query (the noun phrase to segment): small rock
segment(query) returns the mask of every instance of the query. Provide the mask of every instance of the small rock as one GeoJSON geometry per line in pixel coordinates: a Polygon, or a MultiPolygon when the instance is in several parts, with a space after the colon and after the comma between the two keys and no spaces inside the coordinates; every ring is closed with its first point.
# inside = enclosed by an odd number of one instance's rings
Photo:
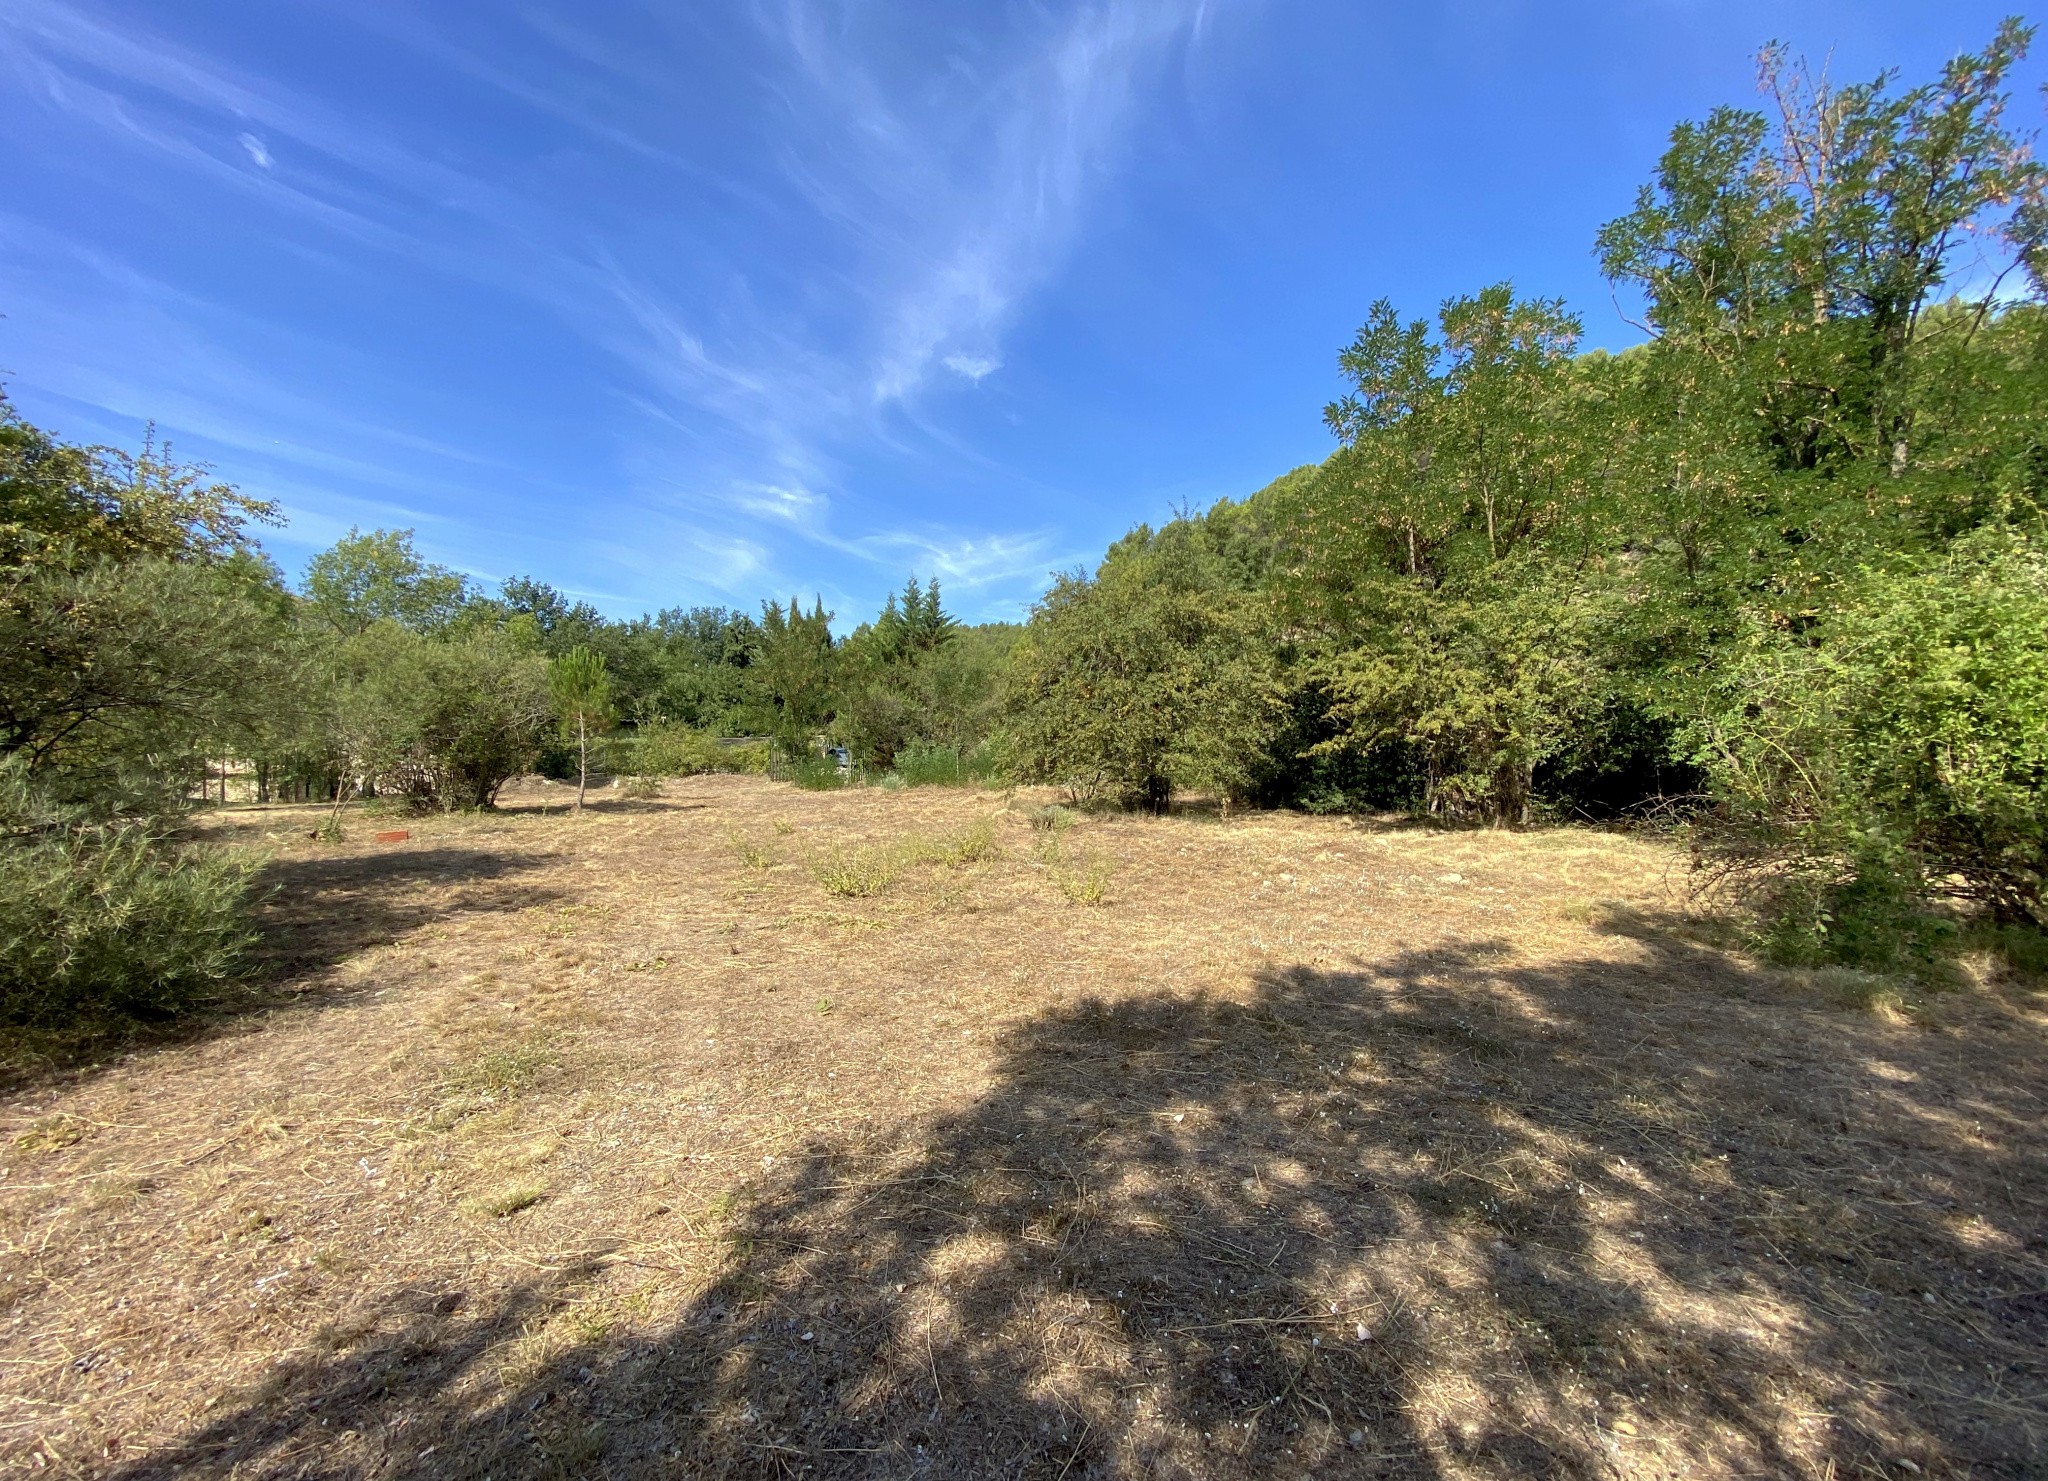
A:
{"type": "Polygon", "coordinates": [[[1355,1449],[1361,1447],[1366,1438],[1363,1431],[1359,1429],[1352,1429],[1346,1437],[1348,1446],[1355,1449]]]}
{"type": "Polygon", "coordinates": [[[1373,1333],[1365,1323],[1357,1323],[1354,1329],[1355,1340],[1362,1342],[1373,1340],[1373,1333]]]}

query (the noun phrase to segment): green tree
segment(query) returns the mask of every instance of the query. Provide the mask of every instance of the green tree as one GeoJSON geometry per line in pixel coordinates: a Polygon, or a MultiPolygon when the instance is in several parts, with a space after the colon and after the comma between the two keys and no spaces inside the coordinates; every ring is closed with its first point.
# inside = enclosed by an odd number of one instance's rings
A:
{"type": "Polygon", "coordinates": [[[352,528],[347,536],[309,562],[302,585],[309,611],[341,637],[357,636],[378,621],[388,620],[420,632],[440,631],[456,619],[470,593],[465,577],[421,559],[413,547],[413,531],[376,530],[365,535],[352,528]]]}
{"type": "Polygon", "coordinates": [[[1601,409],[1573,355],[1579,324],[1554,301],[1519,301],[1500,285],[1443,304],[1435,324],[1400,321],[1389,303],[1379,303],[1339,363],[1354,390],[1326,409],[1326,421],[1344,443],[1315,476],[1290,480],[1264,498],[1281,530],[1274,584],[1298,642],[1300,679],[1324,697],[1316,752],[1370,754],[1398,747],[1420,759],[1425,806],[1436,815],[1518,823],[1531,818],[1536,768],[1569,741],[1584,701],[1598,694],[1584,574],[1603,534],[1603,440],[1588,434],[1601,409]]]}
{"type": "Polygon", "coordinates": [[[1093,578],[1063,574],[1036,608],[1011,657],[1005,745],[1018,776],[1063,785],[1079,800],[1109,799],[1152,808],[1163,807],[1177,790],[1206,790],[1230,800],[1247,795],[1275,719],[1273,646],[1257,595],[1234,585],[1206,524],[1182,520],[1156,533],[1142,527],[1114,546],[1093,578]]]}
{"type": "Polygon", "coordinates": [[[336,646],[332,654],[329,746],[348,787],[370,786],[404,797],[420,808],[490,808],[504,782],[532,767],[554,720],[546,662],[490,629],[450,641],[427,637],[385,620],[336,646]]]}
{"type": "Polygon", "coordinates": [[[583,809],[587,785],[589,750],[592,733],[608,727],[614,718],[611,682],[604,657],[579,644],[551,661],[548,668],[548,682],[557,718],[576,744],[578,764],[577,812],[583,809]]]}
{"type": "Polygon", "coordinates": [[[774,600],[763,604],[758,655],[750,672],[769,732],[783,756],[795,760],[811,755],[815,737],[830,718],[836,655],[830,628],[831,616],[817,599],[810,613],[804,613],[793,596],[786,611],[774,600]]]}

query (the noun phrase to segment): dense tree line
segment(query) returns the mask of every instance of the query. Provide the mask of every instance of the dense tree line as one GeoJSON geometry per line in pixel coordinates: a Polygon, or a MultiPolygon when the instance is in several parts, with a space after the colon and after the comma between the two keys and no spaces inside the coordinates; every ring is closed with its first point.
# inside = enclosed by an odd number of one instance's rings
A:
{"type": "Polygon", "coordinates": [[[1093,577],[1062,579],[1038,611],[1018,660],[1020,769],[1139,802],[1185,787],[1315,807],[1412,807],[1446,819],[1512,823],[1683,806],[1704,868],[1763,903],[1781,955],[1885,963],[1923,949],[1943,921],[1920,904],[1958,898],[2010,921],[2042,922],[2048,843],[2040,791],[2048,761],[2048,601],[2041,526],[2048,487],[2048,320],[2043,311],[2044,172],[2006,118],[2005,80],[2031,36],[2014,21],[1928,84],[1831,86],[1773,48],[1761,57],[1768,112],[1723,109],[1679,128],[1632,210],[1600,229],[1595,249],[1610,280],[1643,303],[1648,342],[1619,355],[1579,351],[1580,323],[1563,305],[1492,286],[1413,321],[1380,302],[1339,362],[1352,390],[1325,410],[1338,451],[1249,498],[1121,541],[1093,577]]]}
{"type": "Polygon", "coordinates": [[[228,969],[236,939],[234,870],[183,845],[175,822],[214,760],[250,763],[263,796],[335,801],[371,792],[421,807],[486,807],[523,770],[677,772],[741,764],[718,737],[759,737],[800,780],[839,781],[820,749],[839,743],[866,777],[990,776],[1059,784],[1084,800],[1159,808],[1179,792],[1314,810],[1410,810],[1456,824],[1657,816],[1686,821],[1702,871],[1755,901],[1767,946],[1786,960],[1892,964],[1928,954],[1958,909],[2038,928],[2048,845],[2041,787],[2048,764],[2048,420],[2048,178],[2006,116],[2006,79],[2031,37],[2016,21],[1927,84],[1830,86],[1775,49],[1762,56],[1766,111],[1727,108],[1676,129],[1649,185],[1594,241],[1605,274],[1642,312],[1646,341],[1619,355],[1581,349],[1581,324],[1565,305],[1490,285],[1412,320],[1379,302],[1338,362],[1349,391],[1324,410],[1336,450],[1247,497],[1129,534],[1091,571],[1059,575],[1024,627],[964,627],[917,581],[844,638],[820,602],[674,610],[620,623],[532,578],[488,589],[420,559],[405,531],[352,532],[288,585],[251,538],[276,512],[145,445],[139,455],[63,444],[0,406],[0,770],[8,939],[0,989],[15,1016],[62,1012],[73,1001],[173,1003],[228,969]],[[99,923],[150,919],[188,927],[132,928],[129,963],[99,923]]]}

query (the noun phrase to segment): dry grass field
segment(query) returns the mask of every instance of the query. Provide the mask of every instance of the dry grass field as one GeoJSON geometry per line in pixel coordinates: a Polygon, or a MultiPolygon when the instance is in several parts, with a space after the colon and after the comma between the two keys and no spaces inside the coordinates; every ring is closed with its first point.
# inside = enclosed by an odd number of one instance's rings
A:
{"type": "Polygon", "coordinates": [[[260,981],[245,1001],[174,1037],[69,1066],[16,1050],[0,1109],[0,1464],[57,1475],[381,1478],[643,1477],[2019,1477],[2048,1475],[2048,999],[1985,968],[1963,989],[1904,1005],[1849,1006],[1858,984],[1762,970],[1686,915],[1682,860],[1661,842],[1581,831],[1470,833],[1288,815],[1071,818],[1036,796],[952,791],[806,793],[754,778],[708,777],[565,816],[561,791],[527,787],[496,816],[350,822],[345,842],[316,842],[314,810],[228,810],[207,826],[270,853],[260,981]]]}

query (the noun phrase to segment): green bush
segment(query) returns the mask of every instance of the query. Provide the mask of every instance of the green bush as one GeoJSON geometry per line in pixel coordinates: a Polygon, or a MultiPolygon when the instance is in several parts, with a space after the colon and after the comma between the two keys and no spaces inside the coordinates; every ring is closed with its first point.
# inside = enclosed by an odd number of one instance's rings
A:
{"type": "Polygon", "coordinates": [[[494,632],[483,631],[456,642],[424,637],[390,622],[381,622],[344,642],[338,654],[331,746],[351,773],[368,778],[381,792],[403,796],[418,808],[489,808],[504,782],[533,766],[554,726],[545,663],[494,632]]]}
{"type": "Polygon", "coordinates": [[[760,774],[767,770],[771,749],[767,742],[725,744],[708,732],[672,723],[641,726],[630,741],[618,740],[613,744],[631,770],[648,776],[685,776],[712,773],[760,774]]]}
{"type": "Polygon", "coordinates": [[[1795,636],[1761,623],[1722,674],[1719,713],[1699,728],[1700,761],[1713,779],[1721,807],[1698,831],[1707,860],[1762,897],[1773,917],[1771,948],[1782,960],[1873,967],[1929,955],[1945,926],[1919,902],[1933,896],[1969,902],[2000,923],[2043,923],[2048,846],[2048,559],[2019,534],[1990,528],[1959,539],[1943,558],[1860,574],[1844,584],[1817,621],[1795,636]]]}
{"type": "Polygon", "coordinates": [[[172,846],[138,823],[61,830],[36,838],[0,844],[0,1017],[16,1023],[47,1024],[97,1013],[154,1016],[176,1012],[232,976],[251,936],[246,910],[251,871],[248,862],[211,850],[172,846]]]}
{"type": "Polygon", "coordinates": [[[999,780],[999,767],[994,748],[986,743],[964,753],[956,746],[929,746],[914,742],[897,753],[893,772],[906,786],[986,786],[999,780]]]}
{"type": "Polygon", "coordinates": [[[803,756],[781,762],[777,772],[779,779],[786,780],[805,790],[833,790],[846,786],[851,778],[849,773],[841,771],[836,761],[825,756],[803,756]]]}

